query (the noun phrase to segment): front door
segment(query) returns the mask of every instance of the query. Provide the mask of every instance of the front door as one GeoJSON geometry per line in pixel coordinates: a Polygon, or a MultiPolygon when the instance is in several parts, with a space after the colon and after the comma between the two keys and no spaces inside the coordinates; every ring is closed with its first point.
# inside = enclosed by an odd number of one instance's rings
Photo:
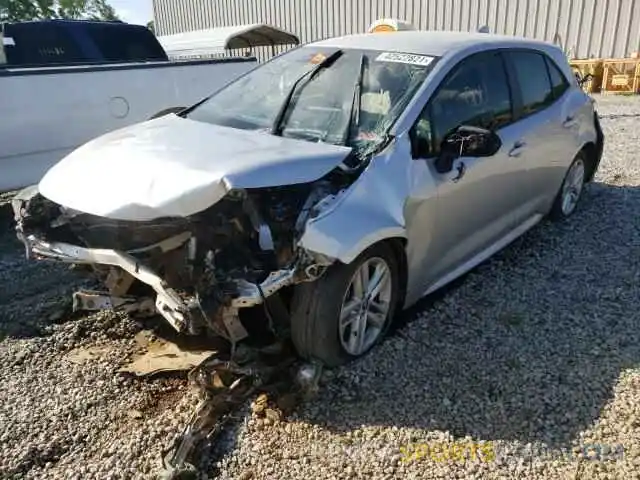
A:
{"type": "Polygon", "coordinates": [[[419,209],[412,221],[417,227],[408,226],[409,243],[408,248],[409,259],[416,271],[410,272],[416,289],[428,290],[441,280],[461,268],[474,257],[508,233],[513,224],[513,213],[521,199],[513,198],[513,177],[505,175],[509,149],[519,134],[513,120],[511,93],[502,56],[496,52],[484,52],[472,56],[459,63],[444,80],[413,127],[413,137],[427,137],[426,143],[432,145],[432,151],[425,160],[436,183],[435,219],[428,249],[421,248],[418,232],[421,221],[419,209]],[[439,152],[439,146],[446,134],[461,125],[469,125],[493,129],[501,137],[502,147],[494,156],[481,158],[463,157],[457,159],[451,172],[442,175],[435,170],[434,161],[439,152]]]}

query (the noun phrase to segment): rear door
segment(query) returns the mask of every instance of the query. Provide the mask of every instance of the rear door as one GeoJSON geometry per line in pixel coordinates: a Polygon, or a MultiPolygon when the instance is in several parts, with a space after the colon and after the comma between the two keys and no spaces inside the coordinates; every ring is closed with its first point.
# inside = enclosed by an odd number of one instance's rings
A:
{"type": "Polygon", "coordinates": [[[544,214],[550,205],[550,201],[555,195],[566,169],[576,152],[572,132],[577,128],[576,113],[564,101],[569,89],[569,83],[552,60],[542,52],[530,50],[513,50],[506,53],[512,75],[513,87],[516,92],[516,100],[518,137],[509,152],[508,170],[520,187],[517,193],[521,207],[517,215],[521,222],[535,214],[544,214]]]}

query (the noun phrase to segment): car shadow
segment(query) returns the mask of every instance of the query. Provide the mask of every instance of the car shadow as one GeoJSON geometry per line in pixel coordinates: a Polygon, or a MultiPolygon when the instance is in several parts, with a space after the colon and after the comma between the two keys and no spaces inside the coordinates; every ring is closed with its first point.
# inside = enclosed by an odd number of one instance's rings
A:
{"type": "Polygon", "coordinates": [[[571,221],[560,223],[544,222],[453,285],[424,299],[399,317],[390,337],[361,360],[330,373],[335,377],[322,386],[316,398],[300,409],[300,418],[339,433],[370,425],[446,431],[459,438],[469,436],[476,440],[542,442],[552,448],[568,448],[580,432],[592,426],[613,396],[613,389],[622,371],[640,364],[640,315],[637,310],[640,261],[640,218],[632,214],[640,209],[640,188],[597,183],[589,186],[587,197],[571,221]]]}

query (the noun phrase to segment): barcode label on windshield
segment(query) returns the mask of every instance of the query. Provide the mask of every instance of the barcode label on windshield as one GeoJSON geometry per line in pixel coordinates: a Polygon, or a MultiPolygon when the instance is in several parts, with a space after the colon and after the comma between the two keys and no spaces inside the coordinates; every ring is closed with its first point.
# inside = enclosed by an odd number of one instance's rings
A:
{"type": "Polygon", "coordinates": [[[391,52],[386,52],[380,54],[376,59],[376,61],[402,63],[416,65],[427,66],[433,61],[433,57],[422,55],[410,54],[391,52]]]}

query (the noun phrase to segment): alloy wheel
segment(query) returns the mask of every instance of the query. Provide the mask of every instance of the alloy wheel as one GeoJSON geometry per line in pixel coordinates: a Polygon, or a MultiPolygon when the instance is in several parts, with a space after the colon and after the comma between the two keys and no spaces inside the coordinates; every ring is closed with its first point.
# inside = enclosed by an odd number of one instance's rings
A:
{"type": "Polygon", "coordinates": [[[584,185],[585,171],[585,165],[582,159],[577,159],[570,168],[566,176],[562,189],[562,196],[561,203],[562,213],[566,216],[571,215],[575,209],[582,193],[584,185]]]}
{"type": "Polygon", "coordinates": [[[374,257],[366,260],[355,272],[344,295],[339,320],[339,333],[341,345],[346,352],[353,356],[358,356],[363,354],[375,344],[383,332],[386,324],[391,306],[392,292],[392,284],[391,271],[386,261],[378,257],[374,257]]]}

